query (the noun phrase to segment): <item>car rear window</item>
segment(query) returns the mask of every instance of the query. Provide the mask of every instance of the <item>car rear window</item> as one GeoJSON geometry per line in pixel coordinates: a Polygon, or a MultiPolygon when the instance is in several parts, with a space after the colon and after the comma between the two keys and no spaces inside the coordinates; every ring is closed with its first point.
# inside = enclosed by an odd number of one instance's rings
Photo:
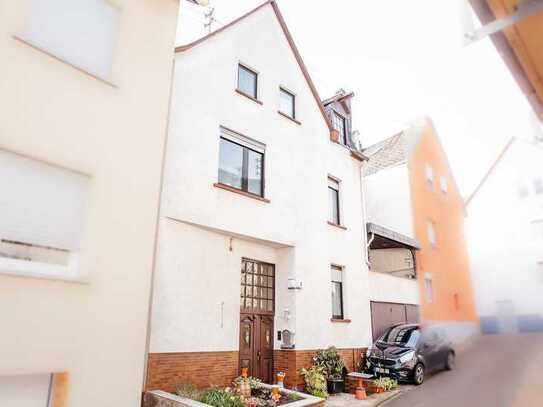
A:
{"type": "Polygon", "coordinates": [[[394,345],[407,346],[415,346],[420,336],[420,331],[417,327],[413,327],[397,326],[399,327],[394,327],[389,330],[381,337],[380,341],[383,342],[394,345]]]}

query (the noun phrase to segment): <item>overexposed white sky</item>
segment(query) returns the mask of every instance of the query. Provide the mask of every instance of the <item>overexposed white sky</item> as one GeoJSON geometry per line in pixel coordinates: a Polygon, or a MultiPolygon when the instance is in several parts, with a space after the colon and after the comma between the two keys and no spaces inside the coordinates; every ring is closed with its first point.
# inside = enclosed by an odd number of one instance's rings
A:
{"type": "MultiPolygon", "coordinates": [[[[487,39],[467,47],[462,46],[462,28],[458,12],[458,0],[343,0],[339,1],[311,0],[277,0],[278,4],[322,99],[330,96],[339,88],[354,91],[354,128],[359,130],[362,143],[366,146],[392,135],[414,119],[426,115],[433,119],[447,153],[457,181],[463,195],[469,195],[511,136],[530,137],[534,130],[530,107],[492,43],[487,39]]],[[[204,27],[204,8],[182,1],[178,28],[177,45],[185,44],[206,34],[204,27]]],[[[216,29],[261,4],[264,0],[210,0],[218,22],[212,26],[216,29]]]]}

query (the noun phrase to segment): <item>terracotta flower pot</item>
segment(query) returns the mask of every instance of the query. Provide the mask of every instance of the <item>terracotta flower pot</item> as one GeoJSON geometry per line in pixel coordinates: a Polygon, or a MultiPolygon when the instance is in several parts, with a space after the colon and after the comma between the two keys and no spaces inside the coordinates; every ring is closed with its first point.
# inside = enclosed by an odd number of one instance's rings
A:
{"type": "Polygon", "coordinates": [[[243,378],[247,378],[248,376],[248,367],[242,367],[241,370],[241,375],[243,378]]]}

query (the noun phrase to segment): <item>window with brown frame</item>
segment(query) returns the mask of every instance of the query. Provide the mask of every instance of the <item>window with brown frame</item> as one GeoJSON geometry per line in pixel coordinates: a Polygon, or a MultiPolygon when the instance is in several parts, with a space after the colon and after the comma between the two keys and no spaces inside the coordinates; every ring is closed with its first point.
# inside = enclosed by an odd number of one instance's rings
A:
{"type": "Polygon", "coordinates": [[[274,286],[275,284],[274,277],[275,272],[274,265],[247,259],[242,259],[241,270],[241,301],[240,306],[242,312],[249,312],[274,314],[274,286]]]}
{"type": "Polygon", "coordinates": [[[295,95],[281,87],[280,90],[280,109],[279,107],[280,112],[288,116],[293,119],[295,119],[296,110],[295,107],[295,95]]]}
{"type": "Polygon", "coordinates": [[[332,111],[332,124],[334,129],[338,131],[340,139],[341,144],[346,145],[347,145],[347,131],[346,118],[340,114],[335,111],[332,111]]]}
{"type": "Polygon", "coordinates": [[[244,65],[238,64],[238,90],[254,99],[257,99],[258,93],[258,74],[244,65]]]}
{"type": "Polygon", "coordinates": [[[332,308],[332,319],[344,319],[343,289],[343,270],[341,266],[331,265],[331,284],[332,292],[331,290],[332,308]]]}

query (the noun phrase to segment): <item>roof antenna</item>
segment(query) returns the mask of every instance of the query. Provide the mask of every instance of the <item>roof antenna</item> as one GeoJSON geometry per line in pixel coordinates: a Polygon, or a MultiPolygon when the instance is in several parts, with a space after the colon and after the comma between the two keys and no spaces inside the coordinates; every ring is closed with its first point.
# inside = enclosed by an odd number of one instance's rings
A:
{"type": "Polygon", "coordinates": [[[208,34],[212,32],[212,24],[217,21],[215,18],[214,14],[215,12],[215,8],[210,6],[209,10],[204,13],[205,18],[204,29],[207,29],[208,34]]]}

